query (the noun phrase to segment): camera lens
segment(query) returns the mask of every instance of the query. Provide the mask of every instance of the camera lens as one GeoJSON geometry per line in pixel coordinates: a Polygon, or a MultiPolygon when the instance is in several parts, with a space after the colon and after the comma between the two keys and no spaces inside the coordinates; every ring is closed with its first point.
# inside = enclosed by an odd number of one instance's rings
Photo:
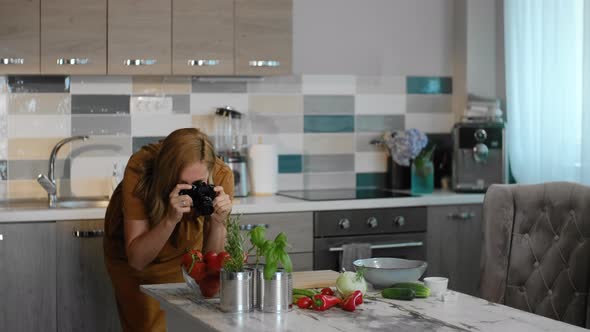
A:
{"type": "Polygon", "coordinates": [[[211,215],[214,211],[212,201],[209,197],[205,196],[202,196],[202,201],[200,207],[200,211],[199,211],[201,215],[211,215]]]}

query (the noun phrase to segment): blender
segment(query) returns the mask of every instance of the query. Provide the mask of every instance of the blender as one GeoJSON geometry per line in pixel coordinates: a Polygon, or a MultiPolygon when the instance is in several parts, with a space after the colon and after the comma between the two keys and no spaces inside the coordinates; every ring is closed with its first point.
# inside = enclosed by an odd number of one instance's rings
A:
{"type": "Polygon", "coordinates": [[[247,146],[247,122],[244,114],[237,111],[231,107],[225,106],[226,107],[217,108],[215,114],[215,126],[216,130],[215,143],[218,155],[230,168],[233,172],[234,178],[234,196],[239,197],[243,197],[248,196],[249,190],[249,185],[246,150],[247,146]]]}

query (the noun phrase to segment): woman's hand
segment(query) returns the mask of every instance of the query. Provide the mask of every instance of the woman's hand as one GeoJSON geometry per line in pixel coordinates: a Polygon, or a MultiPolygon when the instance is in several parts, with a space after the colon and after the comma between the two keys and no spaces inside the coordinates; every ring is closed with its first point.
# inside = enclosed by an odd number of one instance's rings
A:
{"type": "Polygon", "coordinates": [[[211,217],[212,219],[223,223],[231,211],[232,207],[232,203],[229,195],[226,194],[222,186],[216,186],[214,189],[217,194],[216,198],[213,202],[214,212],[211,217]]]}
{"type": "Polygon", "coordinates": [[[191,208],[193,202],[191,197],[187,195],[179,195],[179,192],[184,189],[190,189],[193,187],[188,184],[177,184],[170,194],[169,206],[168,213],[168,219],[177,223],[181,220],[184,213],[190,212],[191,208]]]}

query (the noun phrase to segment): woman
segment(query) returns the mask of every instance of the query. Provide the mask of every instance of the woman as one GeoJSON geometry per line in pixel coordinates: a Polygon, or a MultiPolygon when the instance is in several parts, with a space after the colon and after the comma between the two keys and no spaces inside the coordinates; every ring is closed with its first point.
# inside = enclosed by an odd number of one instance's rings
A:
{"type": "Polygon", "coordinates": [[[181,258],[187,248],[218,252],[223,250],[226,234],[224,222],[232,207],[231,199],[234,191],[233,173],[220,159],[216,158],[213,146],[205,134],[193,128],[175,130],[161,142],[144,147],[130,158],[125,171],[124,178],[114,192],[106,212],[104,245],[105,261],[114,288],[121,325],[125,331],[166,331],[164,312],[160,310],[159,303],[138,290],[141,284],[173,283],[183,281],[180,268],[181,258]],[[194,217],[199,213],[192,207],[192,199],[187,195],[180,195],[181,190],[191,188],[191,183],[201,180],[215,185],[216,198],[213,202],[214,210],[212,215],[205,217],[194,217]]]}

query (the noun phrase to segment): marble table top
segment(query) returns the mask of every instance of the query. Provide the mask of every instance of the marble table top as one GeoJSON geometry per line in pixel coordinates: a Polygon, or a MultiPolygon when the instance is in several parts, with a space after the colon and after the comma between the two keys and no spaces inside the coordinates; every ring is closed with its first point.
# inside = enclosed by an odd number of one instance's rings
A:
{"type": "Polygon", "coordinates": [[[310,310],[295,309],[285,314],[262,313],[257,311],[241,314],[231,314],[220,311],[218,307],[219,298],[205,299],[191,292],[184,283],[173,284],[147,285],[141,286],[142,291],[160,301],[163,308],[172,309],[178,314],[194,321],[196,325],[219,331],[297,331],[312,332],[377,330],[384,331],[503,331],[588,331],[575,326],[463,294],[458,293],[454,301],[446,302],[433,298],[402,301],[385,299],[376,293],[368,293],[364,302],[354,313],[335,308],[322,312],[310,310]]]}

